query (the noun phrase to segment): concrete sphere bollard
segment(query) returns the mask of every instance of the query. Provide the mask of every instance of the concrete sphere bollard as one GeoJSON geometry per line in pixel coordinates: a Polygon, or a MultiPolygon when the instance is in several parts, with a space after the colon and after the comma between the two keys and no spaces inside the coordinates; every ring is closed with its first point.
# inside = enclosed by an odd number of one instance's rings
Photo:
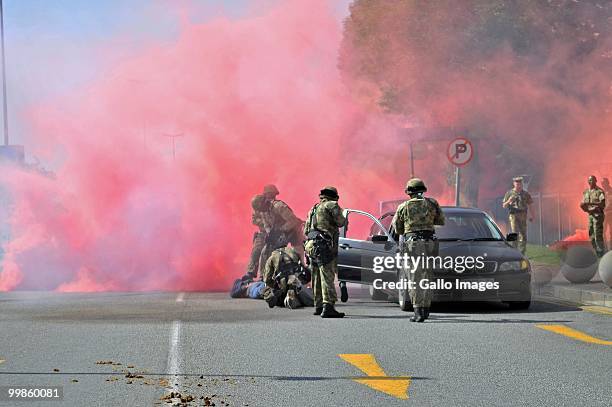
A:
{"type": "Polygon", "coordinates": [[[599,275],[602,280],[608,287],[612,288],[612,251],[608,251],[600,260],[599,265],[599,275]]]}
{"type": "Polygon", "coordinates": [[[561,267],[561,274],[569,281],[573,283],[585,283],[591,280],[597,272],[598,266],[598,259],[595,253],[591,249],[584,246],[570,246],[562,258],[561,267]]]}

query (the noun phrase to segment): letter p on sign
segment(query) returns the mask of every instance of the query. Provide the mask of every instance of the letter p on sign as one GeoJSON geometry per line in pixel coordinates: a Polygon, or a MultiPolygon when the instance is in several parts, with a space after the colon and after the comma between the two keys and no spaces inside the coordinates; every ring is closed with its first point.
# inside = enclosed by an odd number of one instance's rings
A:
{"type": "Polygon", "coordinates": [[[447,156],[449,160],[453,165],[457,166],[461,166],[465,165],[472,159],[473,155],[473,147],[471,143],[467,138],[459,137],[450,142],[447,149],[447,156]]]}

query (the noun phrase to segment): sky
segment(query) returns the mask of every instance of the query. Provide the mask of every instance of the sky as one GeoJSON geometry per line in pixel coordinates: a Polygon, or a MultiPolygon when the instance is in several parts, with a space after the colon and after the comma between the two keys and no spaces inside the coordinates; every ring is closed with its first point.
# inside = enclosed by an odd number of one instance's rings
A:
{"type": "MultiPolygon", "coordinates": [[[[29,128],[23,114],[28,107],[57,97],[100,77],[112,79],[114,65],[145,44],[171,42],[178,34],[181,18],[187,18],[195,22],[203,22],[218,17],[237,19],[263,11],[279,0],[173,0],[172,5],[181,4],[186,11],[181,15],[167,7],[170,0],[108,0],[100,1],[78,0],[4,0],[4,18],[9,130],[11,144],[20,144],[29,128]]],[[[347,16],[350,0],[331,0],[340,21],[347,16]]]]}

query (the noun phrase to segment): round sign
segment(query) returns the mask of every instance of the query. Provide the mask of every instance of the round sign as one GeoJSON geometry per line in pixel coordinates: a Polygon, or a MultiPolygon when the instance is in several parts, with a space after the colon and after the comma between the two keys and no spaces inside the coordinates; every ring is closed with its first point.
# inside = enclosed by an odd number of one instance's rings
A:
{"type": "Polygon", "coordinates": [[[459,137],[450,142],[447,149],[447,156],[450,162],[456,166],[463,166],[467,164],[472,159],[474,150],[472,144],[467,138],[459,137]]]}

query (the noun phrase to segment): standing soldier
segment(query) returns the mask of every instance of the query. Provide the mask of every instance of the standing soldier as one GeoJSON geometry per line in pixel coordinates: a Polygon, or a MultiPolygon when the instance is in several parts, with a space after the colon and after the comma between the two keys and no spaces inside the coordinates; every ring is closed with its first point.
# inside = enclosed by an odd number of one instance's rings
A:
{"type": "Polygon", "coordinates": [[[258,231],[253,234],[253,245],[246,274],[242,278],[242,280],[253,280],[257,278],[261,253],[265,245],[266,237],[267,233],[265,228],[267,223],[270,223],[266,219],[266,214],[256,209],[257,203],[262,199],[262,195],[256,195],[251,201],[251,205],[253,209],[252,218],[252,224],[258,227],[258,231]]]}
{"type": "Polygon", "coordinates": [[[509,190],[505,195],[501,206],[509,210],[509,221],[512,232],[518,234],[518,238],[516,248],[517,246],[524,255],[526,251],[527,237],[527,217],[531,223],[533,219],[532,205],[533,201],[531,195],[523,189],[523,177],[515,177],[513,180],[513,189],[509,190]]]}
{"type": "Polygon", "coordinates": [[[605,219],[604,209],[606,205],[605,194],[603,190],[597,186],[597,178],[591,174],[588,179],[589,188],[584,191],[580,208],[588,214],[589,224],[589,237],[598,257],[602,257],[605,252],[605,247],[603,233],[604,217],[605,219]]]}
{"type": "MultiPolygon", "coordinates": [[[[436,256],[438,251],[434,225],[444,225],[445,221],[441,208],[435,199],[422,196],[427,189],[423,181],[418,178],[412,178],[407,183],[405,191],[411,198],[399,206],[392,221],[394,232],[401,237],[401,251],[411,257],[428,256],[436,256]]],[[[409,279],[414,285],[408,290],[414,311],[414,315],[409,321],[416,322],[424,322],[429,316],[429,310],[432,298],[432,291],[420,286],[421,280],[430,280],[434,279],[433,272],[425,265],[421,264],[419,268],[410,270],[409,279]]],[[[400,303],[403,310],[407,310],[407,301],[405,297],[405,290],[400,290],[400,301],[403,298],[404,304],[400,303]]]]}
{"type": "Polygon", "coordinates": [[[608,248],[612,246],[612,186],[611,186],[608,178],[603,178],[602,183],[602,188],[605,192],[606,206],[604,210],[604,242],[607,242],[608,248]]]}
{"type": "Polygon", "coordinates": [[[276,199],[276,197],[279,193],[279,191],[275,185],[270,184],[263,187],[263,195],[270,204],[270,211],[273,217],[280,225],[282,232],[286,234],[288,241],[299,254],[303,259],[303,249],[304,237],[302,229],[304,221],[298,218],[291,209],[284,201],[276,199]]]}
{"type": "Polygon", "coordinates": [[[337,297],[334,285],[334,280],[337,273],[337,263],[339,232],[339,228],[345,226],[346,220],[338,203],[339,196],[336,187],[328,186],[320,190],[320,201],[309,210],[304,230],[307,239],[305,245],[306,256],[312,267],[312,285],[314,297],[315,315],[319,315],[323,318],[343,318],[345,314],[337,311],[334,307],[337,297]]]}

